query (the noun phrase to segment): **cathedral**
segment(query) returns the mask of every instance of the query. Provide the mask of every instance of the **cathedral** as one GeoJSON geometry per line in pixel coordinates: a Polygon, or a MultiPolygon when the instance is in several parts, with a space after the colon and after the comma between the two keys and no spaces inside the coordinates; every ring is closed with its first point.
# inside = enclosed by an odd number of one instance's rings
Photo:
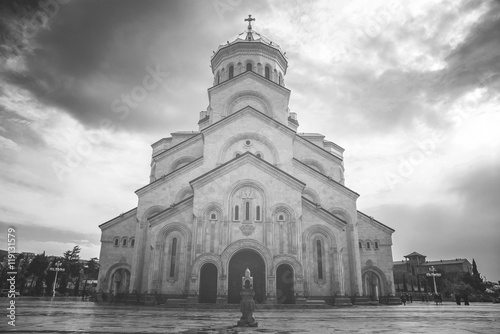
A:
{"type": "Polygon", "coordinates": [[[134,192],[138,198],[137,207],[100,225],[102,231],[98,288],[100,294],[117,300],[129,298],[141,302],[215,303],[239,303],[242,279],[248,267],[252,276],[256,303],[277,304],[325,303],[332,305],[345,305],[389,302],[394,295],[392,247],[392,228],[357,210],[356,202],[359,194],[347,187],[344,179],[343,148],[318,133],[300,133],[297,114],[288,109],[291,92],[284,84],[289,62],[279,45],[253,30],[251,23],[254,19],[249,16],[247,29],[232,40],[219,46],[210,59],[214,85],[208,89],[209,106],[199,114],[198,131],[179,131],[152,144],[150,182],[134,192]]]}

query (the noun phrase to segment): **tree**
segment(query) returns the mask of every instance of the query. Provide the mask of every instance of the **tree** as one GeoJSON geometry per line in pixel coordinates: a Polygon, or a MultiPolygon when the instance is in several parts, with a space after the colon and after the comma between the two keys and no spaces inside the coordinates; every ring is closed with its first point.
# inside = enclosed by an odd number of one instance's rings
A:
{"type": "Polygon", "coordinates": [[[473,259],[472,266],[472,275],[478,277],[480,277],[480,273],[478,272],[477,265],[475,261],[475,259],[473,259]]]}
{"type": "Polygon", "coordinates": [[[35,256],[29,265],[27,271],[28,274],[32,276],[32,282],[36,280],[34,292],[35,295],[39,295],[42,294],[43,288],[43,282],[46,276],[46,271],[48,267],[49,262],[44,252],[35,256]]]}
{"type": "Polygon", "coordinates": [[[70,280],[75,283],[74,292],[74,296],[78,295],[78,291],[81,271],[83,269],[83,265],[80,261],[80,248],[77,244],[72,250],[68,250],[63,254],[64,258],[63,263],[66,270],[62,276],[61,283],[61,293],[65,293],[68,281],[70,280]]]}

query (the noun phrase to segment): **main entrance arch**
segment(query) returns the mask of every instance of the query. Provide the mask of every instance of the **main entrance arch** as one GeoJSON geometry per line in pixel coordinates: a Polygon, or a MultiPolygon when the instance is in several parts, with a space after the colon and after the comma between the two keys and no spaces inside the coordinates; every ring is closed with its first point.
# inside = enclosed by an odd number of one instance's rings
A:
{"type": "Polygon", "coordinates": [[[253,285],[255,294],[254,299],[257,303],[262,303],[265,301],[266,291],[266,271],[264,259],[255,251],[247,249],[243,249],[234,254],[229,261],[228,272],[228,303],[240,303],[241,299],[240,293],[242,288],[242,278],[244,275],[247,268],[249,269],[253,278],[253,285]]]}
{"type": "Polygon", "coordinates": [[[217,267],[212,263],[205,263],[201,268],[200,272],[199,303],[215,303],[217,296],[217,273],[218,275],[217,267]]]}
{"type": "Polygon", "coordinates": [[[280,264],[276,270],[276,298],[278,304],[294,304],[294,273],[292,267],[288,264],[280,264]]]}

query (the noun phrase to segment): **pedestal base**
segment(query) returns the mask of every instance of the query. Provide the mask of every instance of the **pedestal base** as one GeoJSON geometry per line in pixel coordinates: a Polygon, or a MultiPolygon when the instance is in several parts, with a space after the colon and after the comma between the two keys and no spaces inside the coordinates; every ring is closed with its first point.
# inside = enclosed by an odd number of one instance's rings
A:
{"type": "Polygon", "coordinates": [[[255,303],[253,299],[254,293],[253,289],[243,289],[240,293],[242,300],[240,304],[240,308],[242,315],[240,319],[237,324],[238,327],[257,327],[258,325],[253,316],[253,314],[255,307],[255,303]]]}

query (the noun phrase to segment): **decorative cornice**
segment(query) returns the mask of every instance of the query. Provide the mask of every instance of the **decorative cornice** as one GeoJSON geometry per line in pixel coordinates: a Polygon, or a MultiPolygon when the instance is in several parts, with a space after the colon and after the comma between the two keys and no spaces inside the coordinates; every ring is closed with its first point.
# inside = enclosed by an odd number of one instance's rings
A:
{"type": "Polygon", "coordinates": [[[233,54],[237,54],[239,52],[248,52],[252,50],[258,50],[259,54],[266,54],[271,57],[275,57],[281,64],[284,72],[286,73],[288,62],[285,56],[280,50],[273,46],[264,43],[260,41],[254,41],[250,42],[246,41],[238,41],[236,42],[220,46],[216,52],[211,59],[211,65],[213,69],[217,68],[220,64],[220,63],[226,59],[226,53],[230,58],[233,54]]]}
{"type": "Polygon", "coordinates": [[[340,183],[325,175],[313,168],[305,164],[299,160],[293,157],[293,164],[297,167],[319,180],[331,186],[342,193],[353,199],[357,199],[360,195],[352,190],[348,188],[340,183]]]}
{"type": "Polygon", "coordinates": [[[203,156],[202,156],[175,170],[159,178],[153,182],[138,189],[134,192],[139,196],[141,196],[146,193],[163,185],[174,178],[185,172],[189,171],[202,165],[203,163],[203,156]]]}

